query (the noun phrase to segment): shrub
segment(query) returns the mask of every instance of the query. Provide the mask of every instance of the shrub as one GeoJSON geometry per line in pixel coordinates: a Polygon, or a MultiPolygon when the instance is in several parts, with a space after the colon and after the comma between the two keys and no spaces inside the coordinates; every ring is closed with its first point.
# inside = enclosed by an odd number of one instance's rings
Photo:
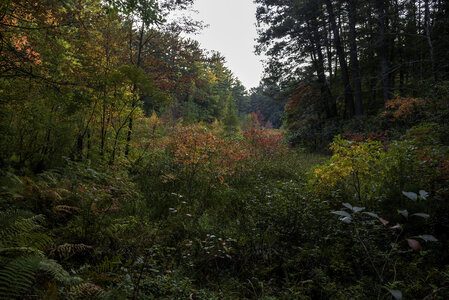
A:
{"type": "Polygon", "coordinates": [[[374,206],[374,199],[372,193],[376,188],[374,179],[381,174],[381,162],[382,144],[378,142],[368,140],[364,142],[356,142],[342,139],[339,135],[334,140],[330,147],[333,152],[331,159],[325,164],[317,167],[314,171],[314,177],[318,184],[317,190],[331,191],[338,185],[342,188],[344,193],[347,193],[350,198],[355,200],[360,205],[365,205],[374,206]]]}

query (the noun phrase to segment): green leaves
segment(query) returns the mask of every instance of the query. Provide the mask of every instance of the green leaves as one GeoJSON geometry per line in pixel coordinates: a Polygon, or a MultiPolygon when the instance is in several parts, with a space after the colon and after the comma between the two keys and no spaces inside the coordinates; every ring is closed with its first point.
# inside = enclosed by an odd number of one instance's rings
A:
{"type": "Polygon", "coordinates": [[[388,290],[393,297],[397,300],[402,300],[402,298],[403,296],[401,291],[399,290],[392,290],[390,289],[388,290]]]}
{"type": "MultiPolygon", "coordinates": [[[[330,212],[336,215],[338,215],[344,217],[340,219],[343,222],[348,224],[352,222],[352,215],[345,211],[334,211],[330,212]]],[[[347,203],[343,203],[343,207],[344,206],[349,209],[354,213],[358,213],[363,211],[365,209],[362,207],[353,207],[351,204],[347,203]]]]}
{"type": "Polygon", "coordinates": [[[350,219],[351,215],[350,214],[344,211],[333,211],[332,213],[337,215],[345,217],[349,217],[350,219]]]}
{"type": "Polygon", "coordinates": [[[353,207],[351,204],[347,203],[343,203],[343,207],[344,206],[353,211],[357,213],[362,211],[366,208],[362,207],[353,207]]]}
{"type": "MultiPolygon", "coordinates": [[[[423,213],[415,213],[410,216],[415,216],[423,218],[429,218],[430,216],[429,214],[423,213]]],[[[409,216],[409,214],[408,210],[404,209],[405,210],[398,210],[398,213],[405,217],[406,218],[410,217],[409,216]]]]}
{"type": "Polygon", "coordinates": [[[420,190],[419,193],[419,195],[413,192],[406,192],[404,191],[401,193],[409,199],[416,202],[418,199],[423,200],[427,200],[429,193],[423,190],[420,190]]]}
{"type": "Polygon", "coordinates": [[[152,78],[141,68],[135,65],[124,65],[119,68],[116,72],[112,74],[112,78],[117,82],[128,82],[133,85],[137,86],[142,94],[149,95],[155,95],[158,91],[156,87],[153,82],[152,78]]]}
{"type": "Polygon", "coordinates": [[[406,192],[404,191],[402,192],[404,196],[405,196],[409,199],[413,201],[417,201],[418,199],[418,195],[416,193],[412,192],[406,192]]]}
{"type": "Polygon", "coordinates": [[[429,195],[426,191],[422,190],[421,191],[420,189],[419,194],[423,200],[427,200],[428,195],[429,195]]]}
{"type": "Polygon", "coordinates": [[[429,214],[421,213],[415,213],[413,214],[412,215],[412,216],[416,216],[424,218],[429,218],[430,216],[429,214]]]}
{"type": "MultiPolygon", "coordinates": [[[[418,251],[420,250],[422,246],[421,245],[417,240],[410,238],[408,239],[406,239],[408,243],[408,244],[414,251],[418,251]]],[[[416,237],[419,238],[425,241],[426,242],[438,242],[438,238],[437,240],[433,235],[421,235],[416,237]]]]}
{"type": "Polygon", "coordinates": [[[419,238],[420,238],[427,242],[436,242],[439,240],[437,239],[432,235],[420,235],[419,238]]]}
{"type": "Polygon", "coordinates": [[[368,215],[374,218],[380,219],[380,218],[376,213],[370,212],[364,212],[364,214],[368,215]]]}
{"type": "MultiPolygon", "coordinates": [[[[339,220],[348,224],[353,221],[354,215],[364,210],[364,208],[358,207],[354,207],[348,203],[343,203],[343,206],[353,211],[353,215],[352,215],[345,211],[333,211],[330,213],[343,217],[339,220]]],[[[405,239],[410,247],[415,251],[419,251],[422,247],[420,242],[413,238],[405,239]]],[[[362,212],[364,214],[377,219],[385,226],[389,225],[389,221],[382,218],[377,214],[373,212],[362,212]]],[[[436,242],[438,241],[434,236],[425,234],[427,235],[421,235],[416,237],[428,242],[436,242]]],[[[415,213],[410,216],[415,216],[423,218],[429,218],[430,216],[424,213],[415,213]]],[[[409,212],[405,209],[403,210],[398,210],[398,213],[407,218],[409,217],[409,212]]],[[[403,226],[399,224],[388,228],[391,230],[399,229],[403,230],[403,226]]],[[[414,198],[416,195],[416,199],[418,199],[417,194],[413,193],[408,193],[404,192],[404,195],[414,198]]],[[[427,196],[424,192],[422,195],[427,196]]],[[[396,242],[392,244],[396,245],[396,242]]]]}
{"type": "Polygon", "coordinates": [[[352,218],[350,214],[344,211],[335,211],[331,212],[331,213],[344,217],[339,219],[341,220],[341,221],[347,224],[351,223],[352,222],[352,218]]]}
{"type": "Polygon", "coordinates": [[[353,211],[357,213],[360,212],[361,212],[366,208],[360,207],[353,207],[353,211]]]}
{"type": "Polygon", "coordinates": [[[408,218],[409,215],[408,210],[404,209],[406,210],[398,210],[398,213],[402,215],[406,218],[408,218]]]}
{"type": "Polygon", "coordinates": [[[126,15],[131,17],[136,16],[142,22],[147,26],[155,24],[160,24],[164,21],[161,10],[156,0],[106,0],[113,8],[126,15]]]}

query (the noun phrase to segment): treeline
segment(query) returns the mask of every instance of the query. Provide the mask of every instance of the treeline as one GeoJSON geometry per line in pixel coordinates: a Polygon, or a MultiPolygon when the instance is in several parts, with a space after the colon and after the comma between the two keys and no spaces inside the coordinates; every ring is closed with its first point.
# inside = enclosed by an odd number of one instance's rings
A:
{"type": "Polygon", "coordinates": [[[239,98],[236,102],[236,105],[240,120],[242,120],[243,125],[247,124],[249,120],[247,119],[254,113],[257,117],[260,125],[269,128],[280,128],[283,123],[282,118],[284,114],[284,107],[286,104],[285,99],[277,99],[270,90],[270,88],[261,84],[259,87],[251,89],[248,96],[239,98]]]}
{"type": "Polygon", "coordinates": [[[301,143],[311,138],[307,133],[314,131],[314,135],[323,134],[331,137],[342,129],[336,120],[349,119],[378,113],[389,100],[399,97],[443,98],[447,96],[444,87],[448,79],[449,69],[447,48],[449,41],[449,5],[447,1],[435,0],[415,1],[401,0],[393,1],[379,0],[357,1],[350,0],[290,1],[257,0],[258,5],[257,16],[259,24],[259,40],[258,51],[267,55],[269,59],[266,68],[266,83],[275,85],[288,94],[291,103],[287,112],[287,126],[294,142],[301,143]]]}
{"type": "Polygon", "coordinates": [[[226,66],[224,57],[216,52],[209,53],[202,49],[196,41],[180,37],[182,33],[201,29],[202,23],[184,18],[171,22],[165,21],[173,10],[188,10],[193,1],[189,0],[175,1],[116,1],[58,0],[46,1],[8,0],[0,5],[0,124],[2,133],[0,139],[0,161],[2,165],[26,166],[36,171],[57,165],[62,157],[77,159],[94,159],[112,164],[121,158],[137,155],[135,145],[145,143],[152,120],[161,117],[168,122],[182,119],[186,122],[227,122],[230,127],[238,126],[236,102],[248,96],[244,87],[226,66]]]}

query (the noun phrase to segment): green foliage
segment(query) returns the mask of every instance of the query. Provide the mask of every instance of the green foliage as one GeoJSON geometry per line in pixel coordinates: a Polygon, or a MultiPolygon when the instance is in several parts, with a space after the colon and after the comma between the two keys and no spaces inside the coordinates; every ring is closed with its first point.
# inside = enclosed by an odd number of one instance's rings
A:
{"type": "MultiPolygon", "coordinates": [[[[79,279],[71,276],[63,268],[59,263],[46,257],[43,252],[52,241],[48,235],[42,233],[42,228],[40,224],[44,220],[43,216],[38,215],[34,216],[30,213],[17,211],[8,211],[0,213],[0,222],[2,226],[0,233],[0,298],[10,299],[29,295],[34,286],[38,282],[50,282],[54,280],[62,285],[70,285],[79,281],[79,279]]],[[[42,287],[37,287],[38,291],[42,287]]]]}
{"type": "MultiPolygon", "coordinates": [[[[223,297],[250,298],[299,298],[309,299],[334,297],[364,299],[378,294],[387,297],[400,291],[404,297],[424,297],[444,286],[444,264],[438,267],[445,241],[443,213],[448,207],[442,199],[446,193],[442,180],[443,168],[437,177],[432,171],[446,148],[442,146],[431,146],[418,135],[416,139],[391,143],[388,147],[373,141],[352,142],[337,136],[332,147],[334,154],[327,162],[324,156],[285,149],[276,155],[265,153],[265,135],[258,136],[247,132],[241,137],[224,134],[222,129],[191,126],[175,129],[170,137],[160,134],[149,154],[143,157],[140,165],[127,170],[108,167],[94,167],[88,163],[68,161],[65,167],[34,176],[33,180],[6,175],[6,182],[15,181],[19,185],[4,194],[4,201],[20,195],[24,204],[31,199],[29,209],[46,215],[46,229],[41,226],[45,217],[23,212],[9,212],[2,217],[2,283],[6,292],[24,295],[36,290],[43,295],[57,294],[70,299],[93,298],[186,298],[213,299],[223,297]],[[248,138],[256,155],[223,179],[223,183],[213,177],[219,169],[212,168],[227,159],[226,153],[248,138]],[[12,289],[11,272],[25,262],[29,265],[18,278],[17,290],[12,289]],[[72,271],[75,277],[68,276],[61,266],[72,271]],[[429,163],[423,163],[421,157],[429,157],[429,163]],[[334,220],[331,211],[343,221],[334,220]],[[42,284],[43,277],[48,284],[42,284]],[[46,239],[41,236],[48,232],[46,239]]],[[[444,288],[436,294],[444,296],[444,288]]]]}
{"type": "Polygon", "coordinates": [[[195,41],[181,37],[197,23],[161,25],[172,9],[187,9],[193,0],[160,1],[126,0],[27,1],[21,0],[0,3],[0,175],[0,299],[353,299],[448,298],[449,167],[448,90],[443,68],[430,68],[424,41],[435,39],[435,61],[444,61],[445,2],[425,1],[416,7],[405,1],[388,2],[387,12],[380,8],[387,2],[325,1],[292,1],[258,0],[257,16],[262,26],[259,51],[268,51],[267,76],[262,86],[248,91],[226,66],[225,58],[217,52],[208,53],[195,41]],[[386,37],[391,44],[387,64],[379,65],[386,55],[378,46],[386,37]],[[387,13],[388,23],[384,36],[371,8],[381,17],[387,13]],[[330,157],[304,150],[327,150],[331,140],[330,157]],[[392,84],[397,92],[390,100],[386,83],[392,84]],[[351,54],[351,71],[345,64],[346,51],[351,54]],[[430,2],[431,34],[427,32],[430,2]],[[392,31],[405,33],[390,40],[392,31]],[[377,92],[381,82],[385,93],[377,92]],[[364,18],[354,19],[354,11],[364,18]],[[336,16],[342,26],[334,26],[336,16]],[[412,28],[419,23],[427,28],[412,28]],[[399,68],[385,72],[391,65],[399,68]]]}
{"type": "Polygon", "coordinates": [[[236,106],[231,96],[229,96],[227,102],[226,100],[226,105],[223,119],[223,123],[225,127],[225,130],[229,132],[235,132],[237,128],[238,124],[238,118],[237,113],[236,106]]]}

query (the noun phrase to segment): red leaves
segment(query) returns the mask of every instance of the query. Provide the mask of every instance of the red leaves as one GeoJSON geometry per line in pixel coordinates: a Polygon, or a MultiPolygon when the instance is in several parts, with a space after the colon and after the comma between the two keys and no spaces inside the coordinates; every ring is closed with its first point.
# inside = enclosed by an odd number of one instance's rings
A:
{"type": "Polygon", "coordinates": [[[260,155],[258,154],[267,155],[272,155],[284,152],[287,148],[284,142],[284,137],[278,132],[273,130],[269,130],[258,127],[250,127],[242,133],[249,144],[251,148],[252,155],[260,155]]]}
{"type": "MultiPolygon", "coordinates": [[[[173,154],[174,162],[179,164],[183,171],[194,174],[204,176],[210,180],[215,180],[222,184],[226,184],[226,181],[232,176],[240,176],[246,171],[250,169],[250,160],[257,160],[266,159],[266,157],[281,153],[287,149],[283,142],[283,136],[275,130],[268,130],[258,127],[252,127],[243,132],[244,139],[238,138],[222,138],[219,133],[211,129],[207,129],[199,125],[192,125],[183,127],[179,126],[175,128],[170,136],[167,144],[162,147],[173,154]]],[[[164,182],[168,182],[173,179],[166,175],[163,178],[164,182]]]]}
{"type": "Polygon", "coordinates": [[[380,222],[385,226],[389,224],[389,221],[386,220],[382,218],[379,218],[380,222]]]}
{"type": "Polygon", "coordinates": [[[408,245],[415,251],[419,251],[421,248],[421,244],[417,241],[413,239],[407,239],[408,245]]]}
{"type": "Polygon", "coordinates": [[[449,179],[449,160],[443,160],[445,161],[441,161],[441,163],[440,172],[443,179],[449,179]]]}
{"type": "Polygon", "coordinates": [[[304,84],[300,84],[296,89],[295,93],[293,94],[285,108],[288,111],[294,111],[300,107],[301,106],[303,106],[314,99],[316,99],[317,95],[318,95],[316,91],[314,90],[309,86],[304,84]]]}
{"type": "Polygon", "coordinates": [[[167,148],[174,156],[174,161],[180,164],[184,170],[190,173],[200,174],[207,177],[210,180],[216,180],[221,184],[225,184],[227,177],[238,175],[237,172],[245,169],[245,164],[251,157],[250,153],[246,150],[248,146],[238,140],[220,138],[214,131],[204,128],[199,125],[192,125],[185,127],[177,127],[171,135],[167,148]]]}

